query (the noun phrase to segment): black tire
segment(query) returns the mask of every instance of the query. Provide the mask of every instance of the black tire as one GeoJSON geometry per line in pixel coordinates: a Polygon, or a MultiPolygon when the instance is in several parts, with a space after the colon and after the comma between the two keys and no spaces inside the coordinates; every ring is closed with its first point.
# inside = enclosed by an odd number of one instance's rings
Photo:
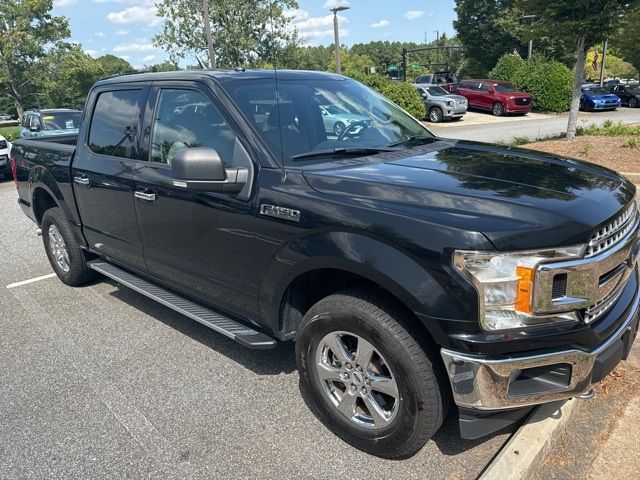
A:
{"type": "Polygon", "coordinates": [[[88,258],[86,252],[81,249],[74,237],[69,223],[61,209],[56,207],[48,210],[44,213],[41,224],[44,247],[52,267],[62,282],[70,286],[78,286],[86,283],[95,278],[95,272],[87,267],[87,262],[88,258]],[[65,271],[56,260],[52,246],[52,238],[50,234],[51,226],[55,226],[57,232],[61,236],[65,243],[68,256],[68,271],[65,271]]]}
{"type": "Polygon", "coordinates": [[[631,97],[629,100],[628,105],[630,108],[634,108],[638,107],[638,99],[634,97],[631,97]]]}
{"type": "Polygon", "coordinates": [[[437,107],[431,107],[428,113],[428,118],[430,122],[435,123],[440,123],[443,119],[443,112],[441,108],[437,107]]]}
{"type": "Polygon", "coordinates": [[[499,117],[504,115],[504,107],[501,102],[495,102],[492,107],[492,114],[495,116],[499,117]]]}
{"type": "Polygon", "coordinates": [[[462,120],[462,117],[453,117],[451,120],[451,121],[456,122],[462,120]]]}
{"type": "Polygon", "coordinates": [[[357,448],[370,454],[386,458],[405,458],[418,452],[441,426],[449,404],[444,370],[438,362],[434,349],[422,340],[411,322],[402,311],[379,295],[365,290],[347,290],[322,299],[306,313],[301,323],[296,343],[296,353],[301,387],[323,423],[340,438],[357,448]],[[389,424],[379,429],[372,429],[360,425],[339,412],[337,407],[330,399],[324,384],[319,378],[316,360],[322,339],[336,331],[351,333],[370,343],[384,360],[396,382],[399,397],[397,409],[389,424]]]}
{"type": "Polygon", "coordinates": [[[333,132],[338,138],[344,131],[346,127],[345,124],[339,121],[334,124],[333,132]]]}

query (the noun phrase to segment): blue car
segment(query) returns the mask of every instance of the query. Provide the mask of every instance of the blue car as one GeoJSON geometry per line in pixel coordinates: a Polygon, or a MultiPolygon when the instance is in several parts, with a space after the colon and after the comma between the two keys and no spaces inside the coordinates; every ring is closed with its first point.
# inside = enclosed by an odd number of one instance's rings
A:
{"type": "Polygon", "coordinates": [[[580,110],[588,111],[615,110],[621,106],[621,101],[619,97],[611,93],[610,91],[603,87],[597,86],[583,86],[581,90],[580,105],[580,110]]]}
{"type": "Polygon", "coordinates": [[[29,110],[24,113],[20,131],[20,138],[25,138],[44,137],[60,135],[77,135],[82,115],[82,111],[69,109],[48,109],[44,110],[29,110]]]}

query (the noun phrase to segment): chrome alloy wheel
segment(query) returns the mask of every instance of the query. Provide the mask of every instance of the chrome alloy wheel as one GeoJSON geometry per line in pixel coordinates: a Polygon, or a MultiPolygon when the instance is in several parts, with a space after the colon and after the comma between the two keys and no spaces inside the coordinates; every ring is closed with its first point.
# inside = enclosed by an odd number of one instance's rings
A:
{"type": "Polygon", "coordinates": [[[380,429],[390,425],[398,412],[400,396],[395,378],[384,358],[368,341],[357,335],[343,331],[335,331],[326,335],[320,342],[317,350],[316,367],[322,388],[329,400],[341,414],[357,425],[372,429],[380,429]]]}
{"type": "Polygon", "coordinates": [[[54,259],[59,268],[65,273],[69,272],[70,268],[70,261],[66,243],[59,230],[55,224],[51,224],[48,229],[49,245],[54,259]]]}

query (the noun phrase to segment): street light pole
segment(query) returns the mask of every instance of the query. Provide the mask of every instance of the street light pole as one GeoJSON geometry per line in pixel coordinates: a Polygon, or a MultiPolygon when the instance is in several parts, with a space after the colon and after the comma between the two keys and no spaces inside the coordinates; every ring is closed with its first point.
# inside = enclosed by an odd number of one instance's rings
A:
{"type": "Polygon", "coordinates": [[[209,9],[209,0],[203,0],[203,6],[202,4],[203,12],[203,18],[207,39],[207,43],[210,59],[210,68],[216,69],[216,57],[214,48],[213,43],[210,20],[209,9]]]}
{"type": "Polygon", "coordinates": [[[336,73],[341,74],[340,49],[339,34],[338,19],[337,12],[347,10],[351,7],[343,6],[339,6],[330,10],[334,15],[333,21],[334,27],[334,41],[335,45],[336,65],[336,73]]]}

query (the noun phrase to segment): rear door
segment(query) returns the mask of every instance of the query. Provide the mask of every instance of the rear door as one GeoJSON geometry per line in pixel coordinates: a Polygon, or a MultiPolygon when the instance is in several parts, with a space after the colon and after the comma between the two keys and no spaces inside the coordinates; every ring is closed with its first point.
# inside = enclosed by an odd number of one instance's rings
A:
{"type": "Polygon", "coordinates": [[[224,110],[208,88],[196,82],[154,82],[144,123],[145,139],[145,159],[136,163],[134,180],[137,212],[148,272],[172,287],[186,292],[200,300],[248,318],[258,318],[253,205],[250,196],[251,183],[239,194],[190,191],[174,181],[171,160],[176,153],[184,149],[198,147],[215,148],[226,167],[244,167],[249,169],[252,179],[256,168],[227,116],[221,114],[224,110]]]}
{"type": "Polygon", "coordinates": [[[494,93],[492,85],[488,82],[480,82],[478,85],[476,95],[476,105],[480,108],[487,109],[491,109],[495,100],[494,93]]]}
{"type": "Polygon", "coordinates": [[[93,105],[93,109],[84,120],[84,127],[78,140],[76,155],[72,165],[72,174],[76,198],[82,221],[84,234],[92,249],[135,269],[146,270],[134,204],[133,166],[139,155],[138,148],[141,114],[149,89],[139,84],[127,85],[118,84],[94,90],[88,104],[93,105]]]}

